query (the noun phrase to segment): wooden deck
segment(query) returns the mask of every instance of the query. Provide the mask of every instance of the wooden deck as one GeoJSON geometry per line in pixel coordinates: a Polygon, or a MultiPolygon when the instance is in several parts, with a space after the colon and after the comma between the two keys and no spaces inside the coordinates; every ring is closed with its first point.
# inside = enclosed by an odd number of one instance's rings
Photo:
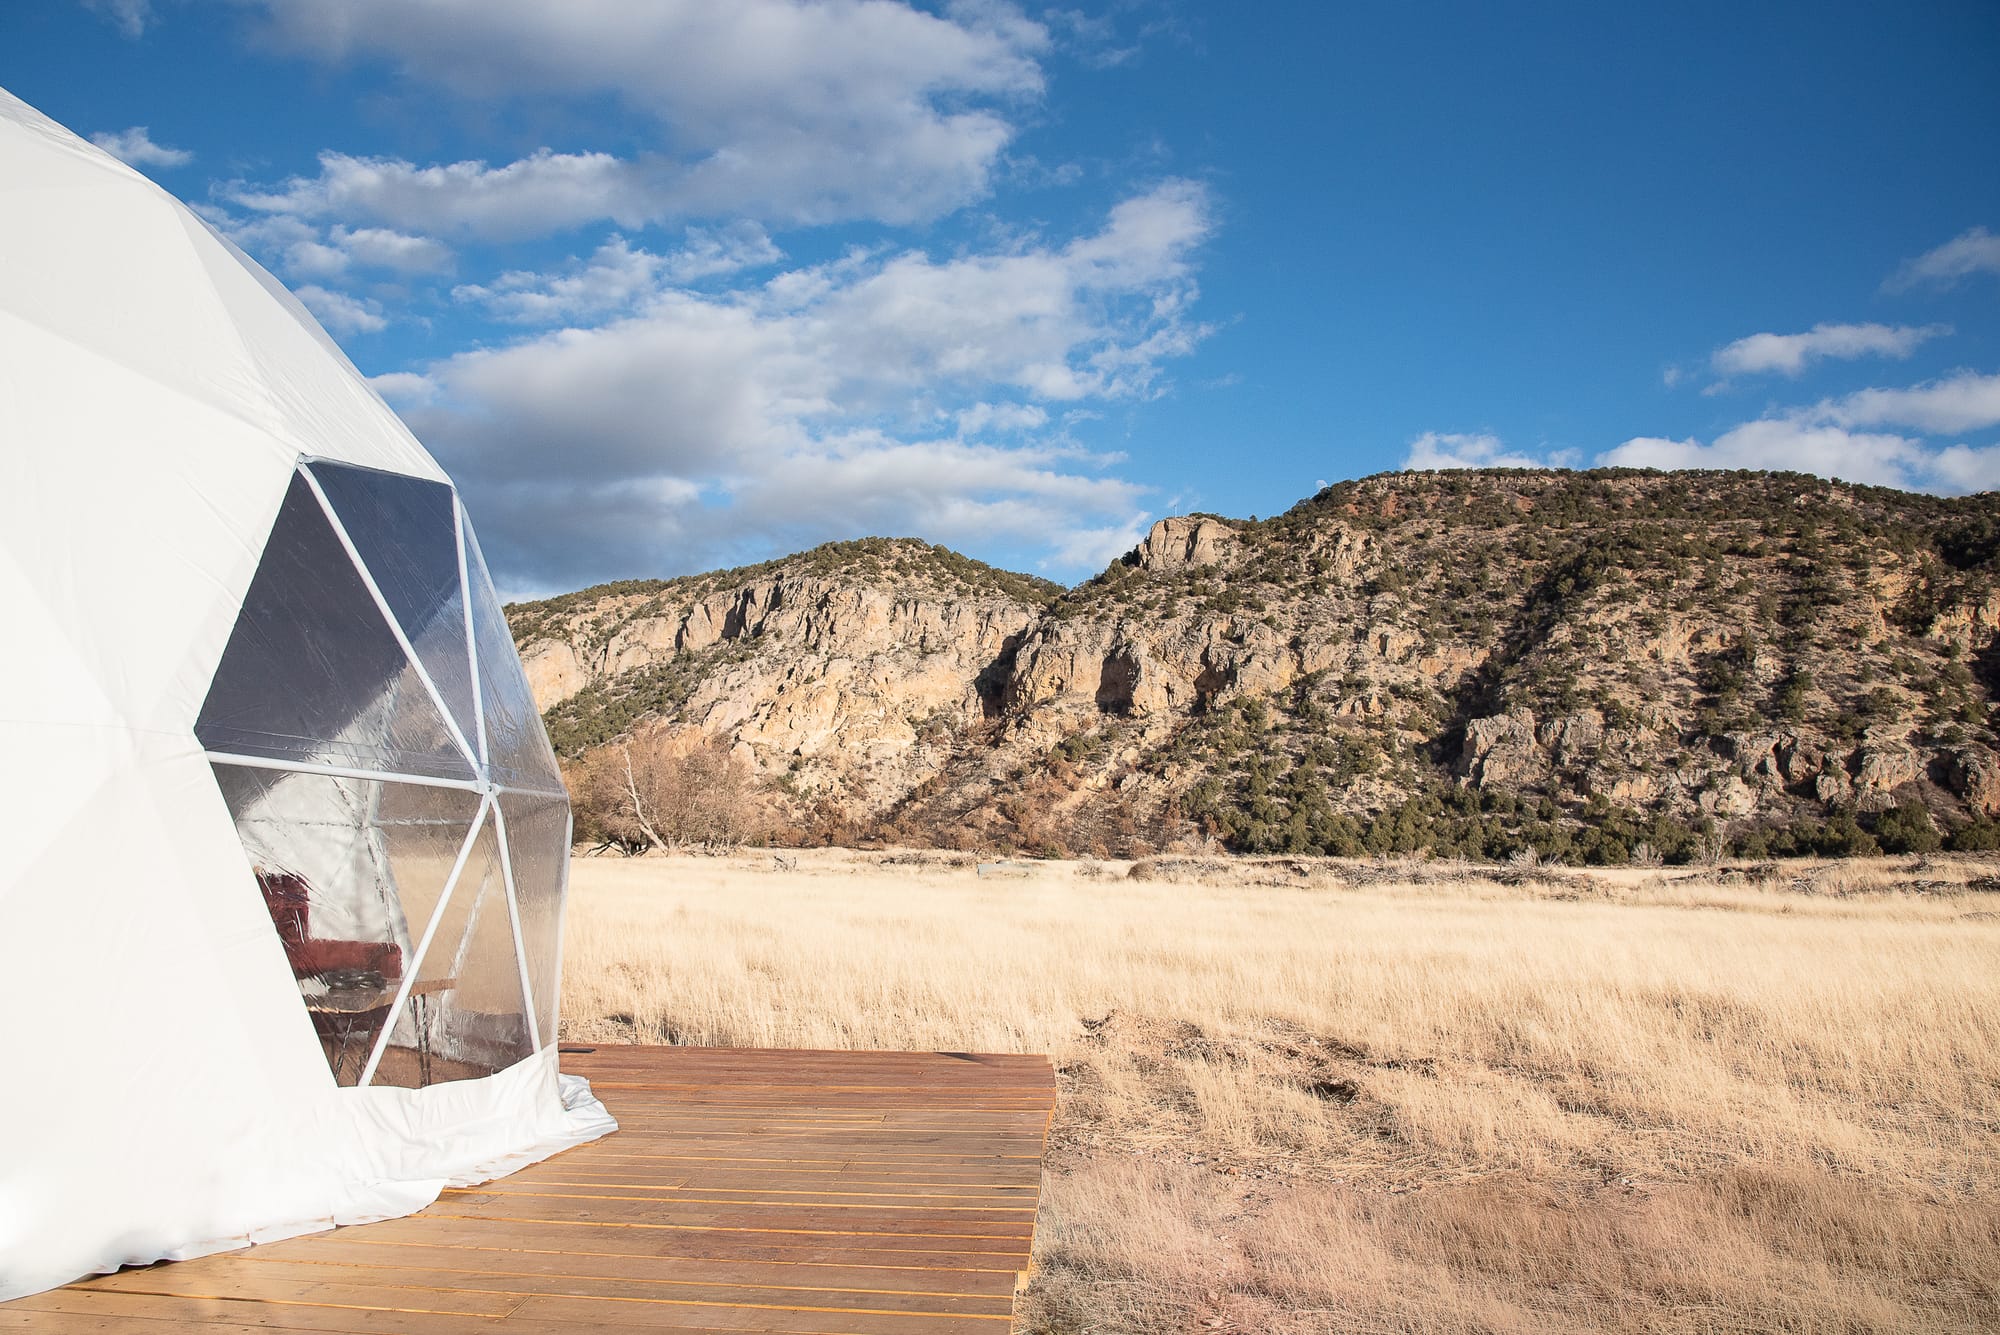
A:
{"type": "Polygon", "coordinates": [[[280,1330],[404,1335],[569,1333],[589,1330],[1004,1335],[1029,1257],[1054,1080],[1043,1057],[639,1047],[564,1048],[563,1068],[586,1076],[622,1125],[618,1133],[479,1188],[451,1191],[419,1215],[87,1280],[0,1306],[0,1331],[165,1333],[178,1327],[212,1335],[280,1330]]]}

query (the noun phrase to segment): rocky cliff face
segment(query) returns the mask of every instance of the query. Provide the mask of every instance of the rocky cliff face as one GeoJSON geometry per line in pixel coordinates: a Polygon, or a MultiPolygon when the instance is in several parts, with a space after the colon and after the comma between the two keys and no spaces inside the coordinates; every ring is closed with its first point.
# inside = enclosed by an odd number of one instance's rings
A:
{"type": "Polygon", "coordinates": [[[1105,573],[1066,593],[911,542],[845,544],[742,573],[591,591],[510,611],[559,748],[572,753],[655,718],[725,736],[801,801],[833,794],[891,838],[1128,851],[1215,839],[1253,851],[1540,853],[1602,861],[1714,851],[1853,851],[1878,837],[1919,848],[1935,837],[2000,838],[2000,769],[1990,711],[2000,682],[2000,499],[1946,500],[1787,475],[1509,472],[1387,475],[1330,488],[1272,521],[1170,518],[1105,573]]]}
{"type": "Polygon", "coordinates": [[[999,684],[989,670],[1005,660],[1059,586],[999,572],[919,541],[872,540],[831,546],[755,568],[660,582],[634,582],[508,609],[525,666],[559,752],[573,758],[636,727],[675,726],[726,738],[755,769],[800,793],[838,795],[869,811],[925,780],[948,758],[936,739],[966,732],[997,711],[999,684]]]}

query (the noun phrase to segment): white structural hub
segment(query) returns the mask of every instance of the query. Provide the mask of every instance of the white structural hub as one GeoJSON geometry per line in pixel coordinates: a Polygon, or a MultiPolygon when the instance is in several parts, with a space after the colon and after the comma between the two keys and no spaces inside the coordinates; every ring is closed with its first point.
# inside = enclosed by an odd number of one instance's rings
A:
{"type": "Polygon", "coordinates": [[[126,1264],[185,1257],[422,1208],[446,1185],[482,1181],[614,1129],[585,1086],[557,1073],[555,1044],[570,808],[474,532],[450,480],[290,294],[191,212],[134,171],[0,91],[0,611],[9,626],[0,655],[0,1061],[0,1299],[126,1264]]]}

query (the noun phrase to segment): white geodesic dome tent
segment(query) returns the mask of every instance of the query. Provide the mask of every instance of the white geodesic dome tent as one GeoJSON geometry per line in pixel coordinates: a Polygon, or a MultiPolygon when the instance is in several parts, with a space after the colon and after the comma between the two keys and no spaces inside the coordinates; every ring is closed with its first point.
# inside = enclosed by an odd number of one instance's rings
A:
{"type": "Polygon", "coordinates": [[[449,1183],[481,1181],[611,1129],[600,1105],[556,1071],[558,963],[569,832],[569,805],[472,529],[450,480],[291,296],[178,202],[132,170],[0,91],[0,619],[0,1036],[0,1298],[117,1267],[417,1210],[449,1183]]]}

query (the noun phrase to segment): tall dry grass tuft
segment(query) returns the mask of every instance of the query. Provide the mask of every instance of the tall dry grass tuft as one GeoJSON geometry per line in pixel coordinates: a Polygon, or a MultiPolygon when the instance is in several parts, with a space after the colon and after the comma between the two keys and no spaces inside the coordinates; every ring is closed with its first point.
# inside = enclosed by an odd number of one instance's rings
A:
{"type": "Polygon", "coordinates": [[[1036,1279],[1023,1314],[1032,1330],[1953,1330],[2000,1325],[2000,1227],[1993,1162],[2000,1145],[2000,923],[1965,871],[1925,871],[1924,895],[1893,891],[1890,869],[1843,869],[1765,885],[1670,879],[1659,872],[1503,885],[1458,872],[1427,884],[1345,884],[1315,864],[1206,865],[1139,882],[1090,864],[973,864],[935,856],[906,863],[828,852],[778,872],[769,858],[580,861],[566,952],[565,1034],[592,1040],[1049,1051],[1063,1072],[1036,1279]]]}

